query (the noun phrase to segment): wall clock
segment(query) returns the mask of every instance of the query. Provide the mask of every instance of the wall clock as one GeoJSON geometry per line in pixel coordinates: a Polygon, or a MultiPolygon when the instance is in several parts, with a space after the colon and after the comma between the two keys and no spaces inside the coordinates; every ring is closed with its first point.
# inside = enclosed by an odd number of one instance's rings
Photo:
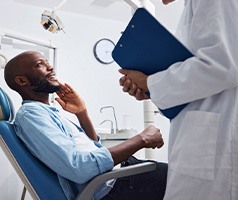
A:
{"type": "Polygon", "coordinates": [[[112,52],[115,46],[115,45],[110,39],[104,38],[100,40],[96,42],[96,43],[93,50],[95,58],[101,63],[104,64],[109,64],[113,62],[114,61],[112,57],[112,52]]]}

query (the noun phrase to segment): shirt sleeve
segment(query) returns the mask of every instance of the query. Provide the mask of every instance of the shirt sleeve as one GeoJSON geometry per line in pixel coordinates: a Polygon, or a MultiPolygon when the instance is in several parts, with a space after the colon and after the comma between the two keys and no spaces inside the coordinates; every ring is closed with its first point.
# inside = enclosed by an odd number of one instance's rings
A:
{"type": "Polygon", "coordinates": [[[237,1],[233,0],[228,1],[220,0],[207,1],[201,0],[197,0],[195,1],[190,1],[185,9],[186,14],[181,29],[186,36],[187,43],[190,49],[195,56],[183,62],[175,63],[166,70],[150,76],[147,81],[152,101],[156,104],[157,107],[164,109],[212,96],[230,88],[234,87],[238,85],[238,60],[237,39],[238,31],[236,19],[238,18],[237,1]]]}
{"type": "Polygon", "coordinates": [[[113,169],[114,163],[110,153],[107,148],[103,147],[99,144],[97,150],[91,152],[87,152],[82,149],[82,151],[75,147],[75,143],[71,140],[70,136],[65,133],[63,127],[59,124],[61,123],[56,120],[60,120],[51,116],[45,111],[39,110],[34,108],[24,112],[24,113],[16,117],[15,124],[18,136],[21,138],[33,154],[50,168],[58,174],[70,180],[81,184],[85,183],[91,179],[95,176],[104,172],[113,169]]]}

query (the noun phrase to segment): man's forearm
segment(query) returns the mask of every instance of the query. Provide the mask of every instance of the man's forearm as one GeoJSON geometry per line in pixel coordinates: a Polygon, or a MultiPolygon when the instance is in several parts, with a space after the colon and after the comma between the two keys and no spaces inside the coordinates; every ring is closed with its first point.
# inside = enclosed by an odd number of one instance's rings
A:
{"type": "Polygon", "coordinates": [[[86,110],[85,112],[83,112],[79,114],[76,115],[79,121],[81,126],[89,137],[94,140],[97,141],[98,141],[98,138],[96,132],[87,112],[86,110]]]}
{"type": "Polygon", "coordinates": [[[108,149],[110,152],[114,161],[114,165],[116,165],[123,161],[127,159],[136,152],[141,149],[145,146],[145,142],[140,134],[129,139],[122,143],[112,147],[108,148],[108,149]]]}

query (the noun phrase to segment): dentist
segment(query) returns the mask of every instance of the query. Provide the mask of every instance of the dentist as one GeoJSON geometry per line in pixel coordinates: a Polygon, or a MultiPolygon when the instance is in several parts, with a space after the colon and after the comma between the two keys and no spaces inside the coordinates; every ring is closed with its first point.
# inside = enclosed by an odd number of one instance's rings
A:
{"type": "MultiPolygon", "coordinates": [[[[195,56],[183,62],[174,63],[167,70],[148,76],[140,72],[120,69],[119,71],[124,75],[120,80],[120,84],[123,88],[123,91],[128,93],[133,96],[138,100],[148,99],[145,93],[149,90],[151,99],[158,108],[164,109],[185,103],[189,103],[171,122],[169,141],[168,160],[169,165],[166,192],[164,200],[238,200],[238,50],[237,46],[238,42],[238,28],[237,24],[238,14],[238,5],[237,0],[185,0],[185,7],[178,28],[176,35],[189,49],[195,56]]],[[[164,5],[172,2],[167,0],[163,0],[164,5]]]]}

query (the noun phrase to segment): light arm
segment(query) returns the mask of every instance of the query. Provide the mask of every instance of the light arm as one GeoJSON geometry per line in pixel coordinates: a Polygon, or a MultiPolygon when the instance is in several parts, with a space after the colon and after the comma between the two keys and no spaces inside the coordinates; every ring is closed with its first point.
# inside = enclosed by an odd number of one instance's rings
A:
{"type": "Polygon", "coordinates": [[[153,16],[155,13],[155,5],[149,0],[123,0],[131,6],[133,14],[134,12],[137,8],[143,7],[146,8],[153,16]]]}

